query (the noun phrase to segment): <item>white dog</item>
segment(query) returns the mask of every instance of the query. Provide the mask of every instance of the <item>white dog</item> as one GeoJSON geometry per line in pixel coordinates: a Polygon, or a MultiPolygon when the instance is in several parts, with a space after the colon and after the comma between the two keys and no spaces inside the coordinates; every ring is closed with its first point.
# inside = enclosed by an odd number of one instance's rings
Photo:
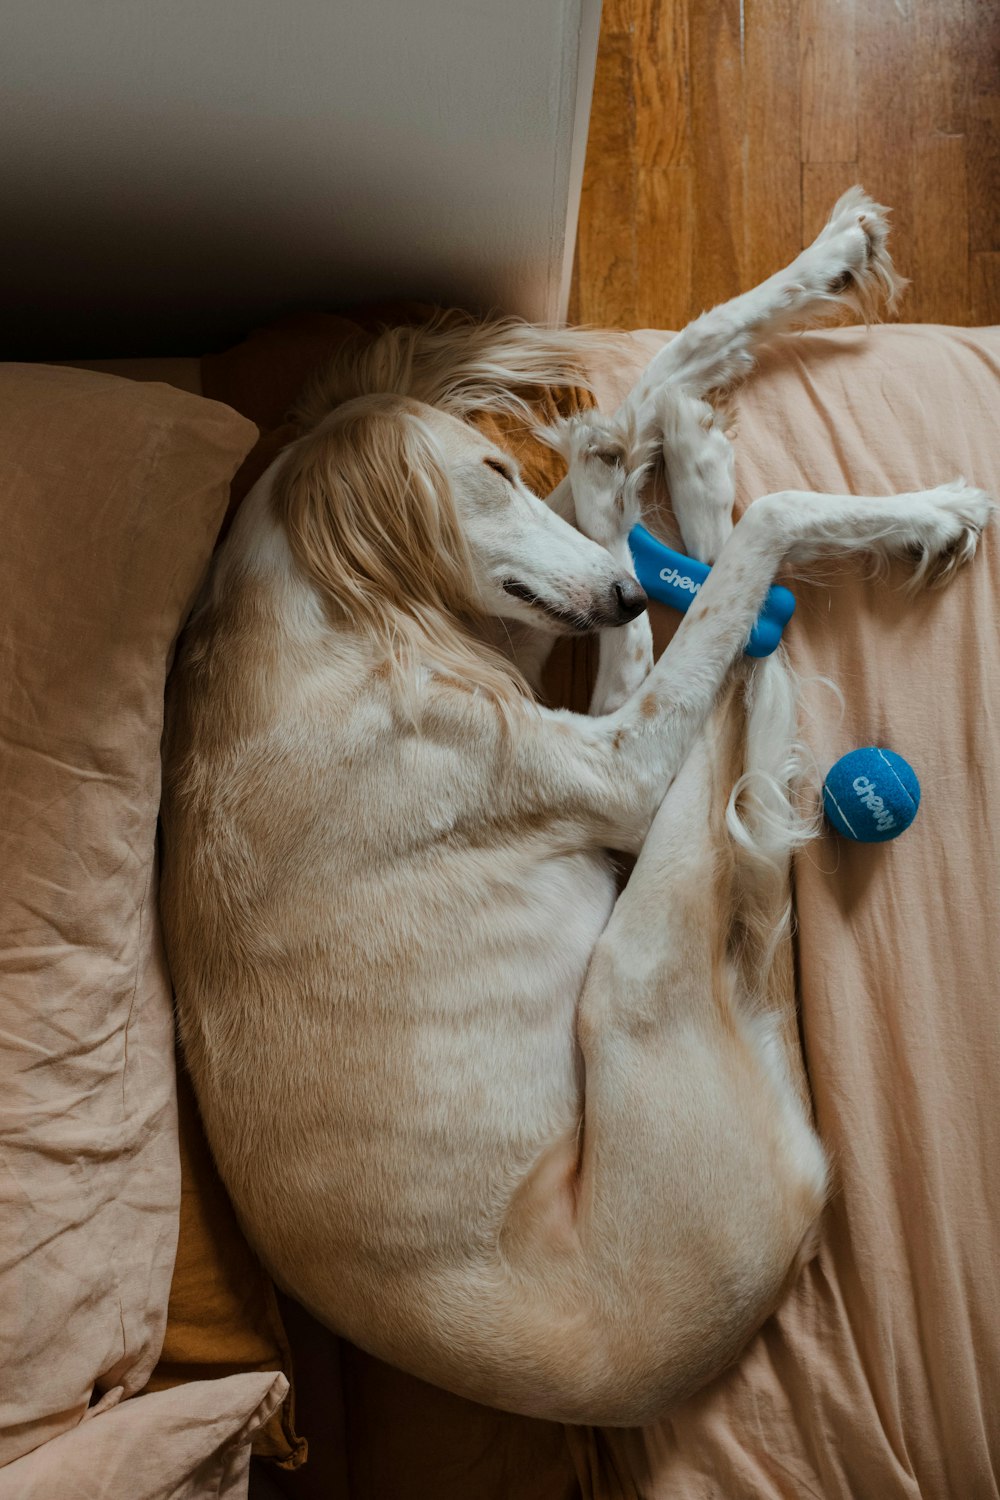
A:
{"type": "Polygon", "coordinates": [[[992,503],[965,483],[881,499],[780,492],[757,500],[733,531],[731,452],[702,397],[747,371],[760,342],[845,300],[866,308],[895,289],[882,211],[856,189],[841,200],[823,234],[783,273],[699,319],[657,354],[619,414],[577,417],[548,436],[569,458],[569,477],[546,502],[526,490],[513,460],[465,419],[478,409],[515,408],[518,388],[577,380],[594,336],[446,316],[426,329],[391,329],[339,359],[312,393],[308,430],[268,471],[244,504],[193,620],[174,675],[165,806],[164,913],[186,1051],[214,1152],[247,1233],[275,1277],[335,1330],[415,1374],[481,1401],[567,1422],[636,1423],[650,1418],[731,1361],[812,1249],[827,1167],[780,1036],[726,943],[732,887],[722,883],[727,764],[766,773],[737,832],[753,855],[738,899],[757,910],[762,968],[781,929],[787,852],[797,833],[786,786],[794,707],[777,657],[752,673],[749,742],[722,746],[712,717],[779,565],[844,548],[920,554],[920,573],[971,558],[992,503]],[[656,666],[626,541],[653,454],[689,549],[715,567],[656,666]],[[600,631],[600,668],[590,717],[538,706],[530,687],[555,636],[600,631]],[[608,850],[641,856],[620,899],[608,850]],[[762,899],[753,869],[778,873],[782,899],[762,899]],[[508,630],[522,654],[515,664],[497,646],[508,630]]]}

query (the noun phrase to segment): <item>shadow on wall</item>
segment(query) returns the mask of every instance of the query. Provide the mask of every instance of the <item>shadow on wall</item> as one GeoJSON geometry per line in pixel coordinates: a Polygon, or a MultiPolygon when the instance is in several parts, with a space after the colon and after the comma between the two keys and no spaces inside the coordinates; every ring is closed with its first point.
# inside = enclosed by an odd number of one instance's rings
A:
{"type": "MultiPolygon", "coordinates": [[[[288,312],[319,309],[340,312],[358,304],[392,299],[438,302],[484,311],[509,301],[510,288],[518,287],[522,302],[534,284],[536,301],[542,303],[545,289],[541,266],[493,263],[494,296],[483,297],[483,273],[456,235],[444,238],[434,262],[404,263],[391,245],[373,246],[355,226],[341,225],[330,203],[291,204],[248,237],[241,206],[221,202],[221,193],[175,187],[173,191],[109,195],[100,203],[81,191],[79,204],[64,196],[55,204],[36,191],[32,203],[19,193],[18,235],[8,251],[0,299],[4,333],[1,358],[27,360],[199,354],[227,347],[252,328],[288,312]]],[[[405,218],[413,208],[396,198],[397,211],[405,218]]],[[[364,223],[375,219],[375,199],[364,223]]]]}
{"type": "Polygon", "coordinates": [[[407,298],[513,312],[539,322],[560,316],[567,248],[571,250],[596,43],[599,0],[455,5],[453,0],[298,0],[290,7],[263,0],[174,0],[170,6],[136,6],[125,0],[83,6],[72,0],[5,0],[0,10],[0,90],[5,110],[0,196],[5,212],[5,271],[0,290],[6,357],[98,357],[199,352],[229,343],[249,326],[299,308],[344,308],[374,299],[407,298]]]}

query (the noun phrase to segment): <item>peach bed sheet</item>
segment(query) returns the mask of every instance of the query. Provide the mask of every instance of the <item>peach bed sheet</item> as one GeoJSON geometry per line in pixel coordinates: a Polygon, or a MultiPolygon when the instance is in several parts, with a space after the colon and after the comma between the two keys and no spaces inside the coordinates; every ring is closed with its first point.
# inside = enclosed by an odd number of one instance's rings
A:
{"type": "MultiPolygon", "coordinates": [[[[996,1082],[1000,1057],[1000,836],[990,797],[1000,785],[1000,528],[995,528],[972,566],[949,589],[904,598],[902,565],[884,581],[863,578],[857,561],[824,569],[822,581],[794,583],[799,609],[786,634],[791,661],[804,678],[805,734],[822,770],[858,744],[891,745],[913,763],[924,789],[919,818],[897,842],[857,847],[829,835],[802,855],[796,871],[798,973],[805,1049],[820,1130],[835,1162],[836,1183],[819,1255],[734,1369],[662,1423],[640,1434],[581,1435],[572,1440],[587,1495],[641,1494],[661,1500],[911,1500],[983,1500],[997,1494],[1000,1463],[1000,1123],[996,1082]],[[843,702],[821,680],[838,684],[843,702]]],[[[961,474],[1000,497],[1000,330],[902,326],[800,336],[767,360],[738,397],[736,446],[740,505],[777,488],[883,494],[925,487],[961,474]]],[[[609,400],[626,382],[617,374],[604,395],[609,400]]]]}

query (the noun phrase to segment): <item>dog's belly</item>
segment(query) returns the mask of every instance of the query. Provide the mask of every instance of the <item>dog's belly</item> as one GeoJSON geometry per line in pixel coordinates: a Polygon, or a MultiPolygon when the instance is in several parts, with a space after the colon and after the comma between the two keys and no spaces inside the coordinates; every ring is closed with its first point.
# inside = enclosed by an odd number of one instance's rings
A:
{"type": "Polygon", "coordinates": [[[394,1284],[412,1288],[453,1261],[493,1257],[511,1198],[544,1149],[577,1122],[583,1098],[575,1035],[576,1007],[591,955],[614,902],[614,879],[606,859],[587,850],[554,854],[540,861],[521,849],[499,851],[444,872],[391,870],[381,882],[352,881],[343,930],[355,934],[348,946],[334,941],[322,954],[290,953],[274,1003],[260,1010],[258,1025],[240,1030],[225,1060],[196,1079],[215,1151],[244,1226],[274,1275],[327,1321],[365,1343],[368,1312],[394,1284]],[[248,1137],[267,1148],[248,1152],[248,1137]]]}

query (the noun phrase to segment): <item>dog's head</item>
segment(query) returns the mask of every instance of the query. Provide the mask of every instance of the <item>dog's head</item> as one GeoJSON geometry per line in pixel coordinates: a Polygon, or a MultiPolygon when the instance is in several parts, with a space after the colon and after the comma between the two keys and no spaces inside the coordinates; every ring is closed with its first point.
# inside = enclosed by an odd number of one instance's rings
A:
{"type": "Polygon", "coordinates": [[[634,577],[602,547],[573,528],[523,483],[517,461],[466,423],[432,410],[426,418],[437,442],[452,501],[467,546],[480,607],[491,616],[522,621],[550,634],[576,634],[624,624],[642,611],[647,601],[634,577]]]}
{"type": "Polygon", "coordinates": [[[635,580],[607,551],[564,521],[523,483],[516,462],[466,421],[407,396],[374,393],[342,402],[292,449],[278,484],[278,505],[296,558],[342,618],[361,622],[393,610],[418,619],[441,613],[454,617],[489,617],[524,622],[552,635],[577,634],[626,623],[645,608],[645,598],[635,580]]]}

